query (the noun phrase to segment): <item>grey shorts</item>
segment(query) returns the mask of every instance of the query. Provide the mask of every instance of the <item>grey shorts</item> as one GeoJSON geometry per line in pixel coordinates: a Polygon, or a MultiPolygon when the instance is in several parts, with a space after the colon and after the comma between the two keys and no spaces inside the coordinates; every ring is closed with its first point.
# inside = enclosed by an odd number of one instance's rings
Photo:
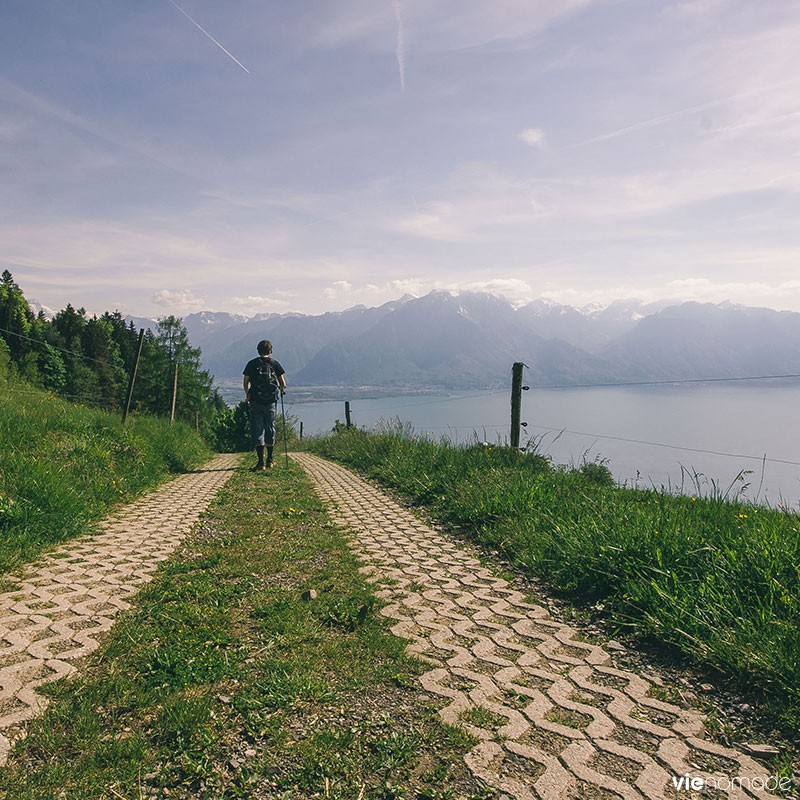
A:
{"type": "Polygon", "coordinates": [[[276,404],[261,404],[251,401],[248,408],[249,412],[250,426],[251,434],[253,442],[253,446],[274,445],[275,437],[275,426],[276,404]]]}

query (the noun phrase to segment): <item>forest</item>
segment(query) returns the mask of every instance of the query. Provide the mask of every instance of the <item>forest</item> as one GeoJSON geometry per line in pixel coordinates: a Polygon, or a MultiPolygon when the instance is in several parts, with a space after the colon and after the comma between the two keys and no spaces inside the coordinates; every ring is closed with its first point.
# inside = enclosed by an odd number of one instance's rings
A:
{"type": "MultiPolygon", "coordinates": [[[[8,269],[0,276],[0,379],[11,382],[10,391],[20,393],[42,390],[67,399],[76,404],[122,413],[138,350],[139,331],[116,310],[89,316],[84,308],[69,304],[49,320],[41,310],[36,315],[8,269]]],[[[129,413],[162,416],[170,416],[177,368],[177,391],[175,395],[175,418],[196,427],[216,450],[238,450],[247,447],[244,408],[230,409],[213,386],[213,376],[201,366],[201,349],[192,347],[181,319],[171,315],[159,319],[156,331],[145,330],[129,413]]]]}

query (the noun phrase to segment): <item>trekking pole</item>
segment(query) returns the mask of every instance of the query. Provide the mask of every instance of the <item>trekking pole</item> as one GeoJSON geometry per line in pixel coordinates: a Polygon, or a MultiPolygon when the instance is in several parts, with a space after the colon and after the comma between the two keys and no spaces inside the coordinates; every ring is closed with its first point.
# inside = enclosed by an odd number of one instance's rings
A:
{"type": "Polygon", "coordinates": [[[286,466],[288,467],[288,454],[287,433],[285,412],[284,401],[284,392],[282,391],[280,392],[281,400],[282,416],[283,424],[283,428],[285,451],[286,466]]]}

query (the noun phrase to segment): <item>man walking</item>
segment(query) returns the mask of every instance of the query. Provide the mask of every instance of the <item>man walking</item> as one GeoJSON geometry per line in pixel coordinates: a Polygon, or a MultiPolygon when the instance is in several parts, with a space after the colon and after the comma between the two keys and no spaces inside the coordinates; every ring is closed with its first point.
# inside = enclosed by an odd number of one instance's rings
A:
{"type": "Polygon", "coordinates": [[[277,399],[284,393],[286,386],[284,375],[285,371],[278,361],[271,358],[272,346],[269,340],[261,340],[257,346],[258,356],[247,363],[243,371],[243,386],[248,407],[252,439],[257,453],[258,463],[251,471],[261,471],[274,467],[273,452],[275,437],[275,419],[277,411],[277,399]],[[264,457],[265,446],[267,451],[266,463],[264,457]]]}

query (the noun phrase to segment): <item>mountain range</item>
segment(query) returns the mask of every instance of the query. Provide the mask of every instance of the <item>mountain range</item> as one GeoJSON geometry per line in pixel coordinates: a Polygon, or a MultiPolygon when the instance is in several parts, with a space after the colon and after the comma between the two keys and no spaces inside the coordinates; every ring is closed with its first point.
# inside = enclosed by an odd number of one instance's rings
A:
{"type": "MultiPolygon", "coordinates": [[[[540,299],[518,308],[493,294],[436,291],[419,298],[408,296],[377,307],[356,306],[344,311],[314,315],[272,313],[253,317],[205,311],[187,315],[183,321],[193,345],[202,348],[204,366],[222,383],[240,379],[242,367],[254,354],[257,341],[269,338],[291,384],[306,386],[339,385],[459,389],[503,387],[508,384],[512,362],[521,360],[529,366],[525,380],[532,385],[572,385],[630,381],[699,379],[800,373],[800,313],[734,305],[690,302],[646,304],[638,300],[619,300],[606,307],[575,308],[540,299]]],[[[138,326],[154,325],[152,320],[129,317],[138,326]]]]}

